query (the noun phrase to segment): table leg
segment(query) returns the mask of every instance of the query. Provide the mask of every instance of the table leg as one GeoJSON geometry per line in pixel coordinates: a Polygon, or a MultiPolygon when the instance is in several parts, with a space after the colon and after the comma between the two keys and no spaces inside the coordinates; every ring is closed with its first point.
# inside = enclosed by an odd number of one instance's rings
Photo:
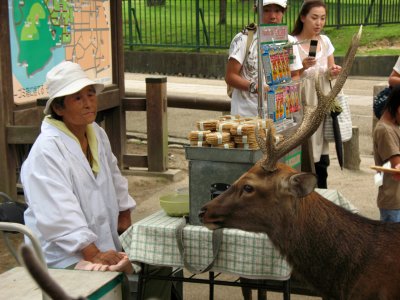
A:
{"type": "Polygon", "coordinates": [[[214,299],[214,272],[209,272],[209,299],[212,300],[214,299]]]}
{"type": "Polygon", "coordinates": [[[141,270],[138,275],[139,276],[138,280],[137,295],[137,299],[140,300],[144,298],[144,284],[145,280],[144,277],[146,270],[146,265],[143,263],[141,263],[141,270]]]}
{"type": "Polygon", "coordinates": [[[257,300],[267,300],[267,290],[266,290],[262,288],[258,288],[257,291],[257,300]]]}
{"type": "Polygon", "coordinates": [[[284,300],[290,300],[290,279],[289,279],[285,281],[284,284],[284,300]]]}

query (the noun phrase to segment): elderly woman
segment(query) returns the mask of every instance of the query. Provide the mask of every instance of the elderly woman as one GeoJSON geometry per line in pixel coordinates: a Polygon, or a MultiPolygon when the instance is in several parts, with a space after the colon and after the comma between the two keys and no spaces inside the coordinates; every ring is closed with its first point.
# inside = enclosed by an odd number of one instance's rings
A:
{"type": "Polygon", "coordinates": [[[131,224],[130,211],[137,205],[128,193],[127,180],[121,175],[116,158],[112,153],[109,140],[103,129],[95,123],[97,108],[97,94],[103,90],[104,86],[89,79],[79,65],[68,61],[63,61],[48,72],[47,79],[49,98],[44,111],[46,115],[42,123],[41,131],[22,167],[21,178],[28,207],[25,213],[25,223],[39,238],[47,263],[50,267],[65,268],[84,260],[102,265],[117,265],[127,257],[123,253],[118,234],[127,229],[131,224]]]}

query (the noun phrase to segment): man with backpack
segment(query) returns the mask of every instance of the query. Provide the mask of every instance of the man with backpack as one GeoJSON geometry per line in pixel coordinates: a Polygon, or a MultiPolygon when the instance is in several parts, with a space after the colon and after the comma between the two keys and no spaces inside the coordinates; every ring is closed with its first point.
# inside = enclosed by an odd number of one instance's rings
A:
{"type": "MultiPolygon", "coordinates": [[[[258,100],[258,44],[256,31],[258,26],[251,24],[233,38],[229,51],[229,56],[226,70],[225,79],[228,86],[228,95],[232,91],[231,112],[232,115],[239,115],[245,117],[257,116],[258,100]]],[[[262,24],[280,24],[287,7],[287,0],[263,0],[263,7],[262,24]]],[[[297,46],[293,46],[294,61],[290,66],[292,80],[299,80],[299,70],[303,68],[297,46]]],[[[293,38],[289,34],[288,38],[289,42],[293,42],[293,38]]],[[[264,89],[268,89],[266,83],[264,89]]]]}

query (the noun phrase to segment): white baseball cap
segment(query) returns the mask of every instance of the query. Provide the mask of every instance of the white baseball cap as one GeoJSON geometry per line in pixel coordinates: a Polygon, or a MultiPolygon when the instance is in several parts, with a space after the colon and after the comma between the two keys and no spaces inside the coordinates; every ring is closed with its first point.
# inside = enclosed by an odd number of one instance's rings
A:
{"type": "Polygon", "coordinates": [[[98,83],[88,78],[87,74],[83,70],[79,64],[68,61],[63,61],[54,67],[47,73],[46,80],[49,98],[47,102],[43,113],[47,115],[51,113],[50,107],[52,102],[56,98],[73,94],[78,92],[86,86],[93,85],[97,95],[104,89],[104,84],[98,83]]]}
{"type": "Polygon", "coordinates": [[[263,0],[263,6],[274,4],[278,5],[284,8],[288,7],[287,6],[287,0],[263,0]]]}

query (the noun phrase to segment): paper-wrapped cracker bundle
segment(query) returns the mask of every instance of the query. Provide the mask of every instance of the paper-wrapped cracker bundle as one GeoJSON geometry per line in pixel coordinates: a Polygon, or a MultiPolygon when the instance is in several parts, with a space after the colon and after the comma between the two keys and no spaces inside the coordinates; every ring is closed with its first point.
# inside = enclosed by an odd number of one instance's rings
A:
{"type": "Polygon", "coordinates": [[[202,121],[198,121],[197,123],[197,126],[198,130],[204,131],[208,130],[212,131],[216,131],[218,120],[206,120],[202,121]]]}
{"type": "Polygon", "coordinates": [[[213,146],[222,144],[227,143],[230,141],[230,134],[226,132],[212,132],[206,135],[206,141],[208,144],[213,145],[213,146]]]}
{"type": "Polygon", "coordinates": [[[190,141],[205,141],[206,139],[206,134],[211,133],[211,131],[209,130],[203,131],[199,130],[195,130],[190,132],[188,137],[190,141]]]}

